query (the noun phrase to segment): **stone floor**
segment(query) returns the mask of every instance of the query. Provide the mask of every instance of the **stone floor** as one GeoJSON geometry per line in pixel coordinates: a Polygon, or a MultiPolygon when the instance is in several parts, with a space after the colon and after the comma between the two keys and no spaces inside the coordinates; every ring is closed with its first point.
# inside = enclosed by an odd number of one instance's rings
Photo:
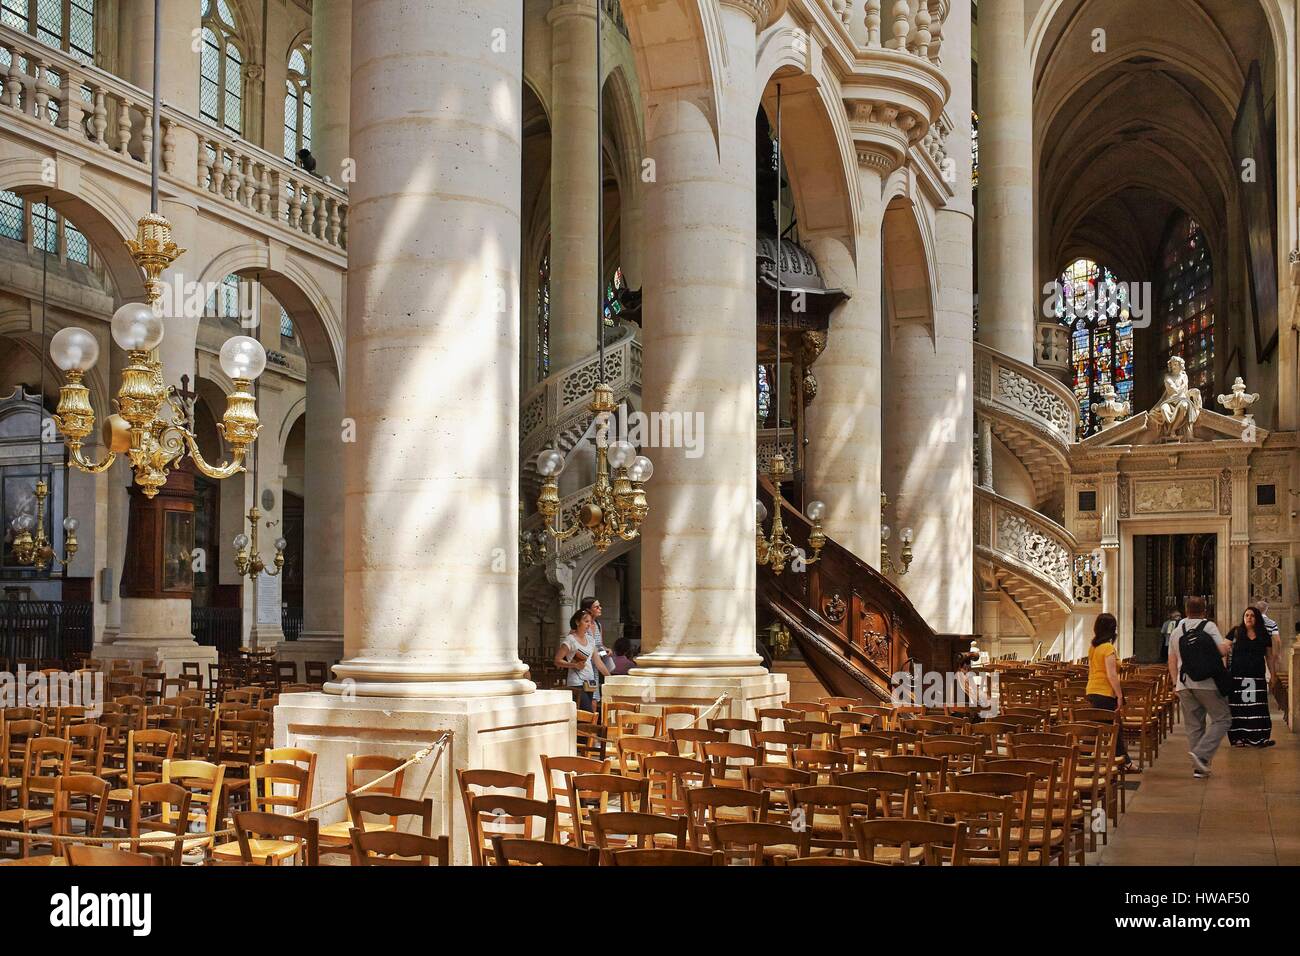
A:
{"type": "Polygon", "coordinates": [[[1277,746],[1260,750],[1233,748],[1225,740],[1213,763],[1213,775],[1207,780],[1194,779],[1181,724],[1162,745],[1159,759],[1140,776],[1140,786],[1128,794],[1128,809],[1107,845],[1087,857],[1090,865],[1236,865],[1241,866],[1300,865],[1300,739],[1273,713],[1273,735],[1277,746]]]}

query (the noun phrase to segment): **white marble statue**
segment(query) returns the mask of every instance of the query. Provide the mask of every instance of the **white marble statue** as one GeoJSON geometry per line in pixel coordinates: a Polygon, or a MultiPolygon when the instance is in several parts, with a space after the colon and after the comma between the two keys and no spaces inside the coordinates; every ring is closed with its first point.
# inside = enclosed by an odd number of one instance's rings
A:
{"type": "Polygon", "coordinates": [[[1230,394],[1226,394],[1217,396],[1218,403],[1226,409],[1231,410],[1233,416],[1240,419],[1246,417],[1245,413],[1259,400],[1259,393],[1247,393],[1243,378],[1238,375],[1231,388],[1230,394]]]}
{"type": "Polygon", "coordinates": [[[1192,439],[1195,424],[1199,417],[1202,407],[1202,401],[1199,389],[1189,387],[1189,380],[1185,370],[1184,360],[1178,356],[1172,356],[1169,360],[1164,378],[1164,391],[1159,401],[1148,414],[1149,419],[1155,423],[1162,441],[1183,441],[1192,439]]]}

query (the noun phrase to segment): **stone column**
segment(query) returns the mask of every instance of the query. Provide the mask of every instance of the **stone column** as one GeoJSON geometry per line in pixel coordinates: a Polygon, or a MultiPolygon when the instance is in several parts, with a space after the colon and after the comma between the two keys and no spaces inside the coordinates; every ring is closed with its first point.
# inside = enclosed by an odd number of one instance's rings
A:
{"type": "Polygon", "coordinates": [[[551,242],[550,246],[551,306],[550,340],[551,368],[556,371],[579,361],[596,349],[595,332],[602,268],[597,261],[597,192],[601,171],[598,153],[599,119],[597,113],[596,40],[597,0],[563,0],[552,7],[546,18],[552,27],[551,172],[551,242]]]}
{"type": "Polygon", "coordinates": [[[817,363],[818,396],[808,409],[808,499],[820,499],[828,505],[824,528],[829,536],[875,568],[880,565],[881,415],[881,283],[882,165],[871,161],[858,164],[863,200],[857,244],[857,268],[840,242],[830,239],[815,241],[811,249],[830,286],[848,289],[852,296],[833,315],[826,348],[817,363]]]}
{"type": "Polygon", "coordinates": [[[346,657],[323,693],[284,696],[276,710],[276,741],[318,752],[316,801],[340,794],[348,752],[409,756],[449,729],[454,742],[431,776],[427,765],[407,772],[408,796],[426,792],[435,799],[439,831],[452,835],[454,860],[467,858],[467,842],[454,770],[473,767],[535,772],[539,755],[573,753],[575,704],[568,692],[536,691],[517,652],[518,405],[522,22],[517,0],[444,0],[436,4],[391,0],[354,0],[350,155],[356,159],[358,179],[351,189],[345,414],[355,422],[355,442],[343,445],[345,492],[344,624],[346,657]]]}
{"type": "Polygon", "coordinates": [[[915,533],[911,571],[897,580],[927,622],[939,633],[968,634],[972,632],[973,431],[974,421],[972,319],[972,214],[969,151],[959,147],[970,139],[969,7],[955,3],[944,28],[945,72],[953,88],[946,110],[954,121],[949,155],[954,159],[957,193],[935,215],[935,250],[938,287],[930,328],[925,321],[899,321],[891,331],[891,353],[886,360],[892,373],[886,436],[886,470],[897,486],[887,489],[894,507],[890,523],[896,530],[910,525],[915,533]]]}
{"type": "MultiPolygon", "coordinates": [[[[199,114],[200,55],[194,44],[194,38],[202,23],[199,3],[162,2],[162,52],[160,93],[162,102],[197,118],[199,114]]],[[[123,0],[123,15],[131,42],[122,74],[135,85],[151,93],[153,84],[153,0],[123,0]]],[[[196,134],[182,125],[173,127],[175,158],[172,176],[188,183],[197,181],[198,138],[196,134]]],[[[178,244],[185,246],[184,237],[177,235],[178,244]]]]}
{"type": "MultiPolygon", "coordinates": [[[[978,191],[980,240],[979,282],[981,342],[1019,361],[1033,364],[1035,327],[1039,304],[1034,271],[1034,178],[1031,68],[1024,41],[1024,0],[987,0],[981,4],[979,30],[980,54],[980,187],[978,191]]],[[[954,44],[953,11],[944,27],[944,52],[951,54],[954,44]]],[[[968,111],[958,114],[950,100],[948,112],[964,126],[968,111]]],[[[947,77],[956,85],[962,79],[950,70],[947,77]]]]}
{"type": "Polygon", "coordinates": [[[657,160],[657,181],[646,193],[646,296],[644,408],[672,414],[704,414],[703,454],[693,459],[677,448],[654,449],[655,475],[647,485],[651,510],[642,532],[642,598],[644,619],[642,653],[631,675],[606,681],[606,698],[648,699],[709,705],[721,692],[731,695],[730,712],[739,716],[785,698],[786,678],[767,674],[756,651],[754,531],[756,447],[756,280],[754,72],[757,25],[766,25],[773,6],[765,0],[722,0],[722,23],[729,49],[718,138],[695,90],[666,91],[654,104],[646,151],[657,160]]]}
{"type": "Polygon", "coordinates": [[[279,644],[277,658],[296,660],[301,677],[307,660],[319,660],[335,664],[343,654],[343,626],[344,482],[338,463],[342,450],[343,394],[333,362],[309,364],[307,383],[308,404],[305,425],[304,557],[307,564],[303,580],[303,630],[300,639],[279,644]]]}
{"type": "Polygon", "coordinates": [[[312,5],[312,48],[311,81],[312,103],[311,149],[318,162],[317,172],[337,183],[342,181],[342,163],[349,154],[349,112],[350,108],[352,0],[332,0],[312,5]]]}

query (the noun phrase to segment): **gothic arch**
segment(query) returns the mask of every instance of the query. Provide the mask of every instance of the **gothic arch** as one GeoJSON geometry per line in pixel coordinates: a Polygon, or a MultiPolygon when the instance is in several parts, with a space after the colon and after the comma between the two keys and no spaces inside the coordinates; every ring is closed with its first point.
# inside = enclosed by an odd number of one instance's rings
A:
{"type": "Polygon", "coordinates": [[[904,323],[922,323],[934,336],[934,315],[938,286],[934,266],[933,238],[928,227],[928,219],[915,201],[903,195],[885,196],[886,206],[882,224],[883,278],[888,309],[886,318],[892,329],[904,323]]]}

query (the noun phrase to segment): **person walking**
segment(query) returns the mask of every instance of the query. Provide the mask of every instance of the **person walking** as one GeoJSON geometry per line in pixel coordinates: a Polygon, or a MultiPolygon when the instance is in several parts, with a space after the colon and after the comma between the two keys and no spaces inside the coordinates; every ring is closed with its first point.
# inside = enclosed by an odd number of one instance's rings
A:
{"type": "Polygon", "coordinates": [[[557,648],[554,660],[555,665],[567,670],[566,684],[569,688],[577,690],[576,697],[579,709],[593,711],[599,695],[598,672],[608,675],[609,671],[602,657],[596,653],[596,643],[592,633],[593,621],[591,613],[577,610],[570,619],[570,633],[562,640],[557,648]]]}
{"type": "Polygon", "coordinates": [[[1230,701],[1231,723],[1228,733],[1229,742],[1236,747],[1266,747],[1274,745],[1269,707],[1267,673],[1277,680],[1279,641],[1275,631],[1269,632],[1263,612],[1257,607],[1248,607],[1243,613],[1242,622],[1229,633],[1232,650],[1229,672],[1233,683],[1230,701]]]}
{"type": "Polygon", "coordinates": [[[1222,636],[1214,622],[1205,618],[1205,601],[1197,595],[1187,599],[1186,616],[1171,632],[1168,665],[1179,699],[1195,777],[1203,779],[1211,775],[1210,764],[1231,723],[1231,712],[1225,694],[1229,678],[1224,663],[1232,647],[1222,636]]]}
{"type": "Polygon", "coordinates": [[[1162,642],[1160,654],[1160,663],[1167,663],[1169,650],[1169,638],[1172,631],[1182,617],[1179,611],[1175,610],[1170,612],[1169,616],[1162,626],[1161,630],[1162,642]]]}
{"type": "MultiPolygon", "coordinates": [[[[1124,702],[1115,643],[1117,631],[1117,620],[1111,613],[1101,613],[1094,622],[1094,634],[1088,654],[1089,672],[1085,693],[1089,702],[1093,707],[1114,712],[1121,711],[1124,702]]],[[[1125,770],[1136,773],[1139,769],[1133,765],[1125,744],[1122,721],[1116,720],[1116,754],[1125,761],[1125,770]]]]}

